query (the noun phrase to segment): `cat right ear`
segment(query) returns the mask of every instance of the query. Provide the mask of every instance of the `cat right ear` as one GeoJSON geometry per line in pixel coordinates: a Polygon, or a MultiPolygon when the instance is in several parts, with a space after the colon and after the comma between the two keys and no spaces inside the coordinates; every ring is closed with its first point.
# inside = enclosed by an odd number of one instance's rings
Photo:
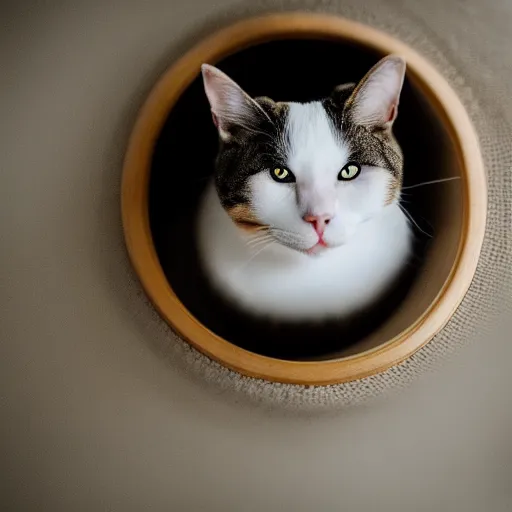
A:
{"type": "Polygon", "coordinates": [[[248,95],[231,79],[224,73],[215,67],[204,63],[201,67],[205,91],[210,104],[213,121],[219,132],[220,137],[225,141],[229,139],[232,134],[233,129],[239,128],[251,130],[255,128],[265,113],[254,100],[248,95]]]}
{"type": "Polygon", "coordinates": [[[395,55],[391,55],[384,58],[372,68],[358,85],[346,103],[346,107],[349,111],[352,119],[356,124],[372,127],[390,128],[396,118],[398,110],[399,99],[405,76],[406,64],[403,58],[395,55]]]}

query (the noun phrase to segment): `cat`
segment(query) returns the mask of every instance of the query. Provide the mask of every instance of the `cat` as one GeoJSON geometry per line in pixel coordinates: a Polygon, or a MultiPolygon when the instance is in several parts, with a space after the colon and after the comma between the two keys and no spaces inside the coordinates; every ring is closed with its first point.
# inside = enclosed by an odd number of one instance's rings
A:
{"type": "Polygon", "coordinates": [[[392,132],[407,65],[400,56],[389,55],[376,64],[358,84],[346,84],[336,87],[330,97],[308,103],[276,102],[266,97],[252,98],[222,71],[208,64],[202,64],[203,83],[220,143],[213,180],[208,186],[199,210],[197,236],[199,256],[206,275],[217,293],[248,314],[273,320],[296,322],[344,319],[369,307],[388,291],[406,264],[412,249],[412,229],[399,204],[403,173],[403,153],[392,132]]]}

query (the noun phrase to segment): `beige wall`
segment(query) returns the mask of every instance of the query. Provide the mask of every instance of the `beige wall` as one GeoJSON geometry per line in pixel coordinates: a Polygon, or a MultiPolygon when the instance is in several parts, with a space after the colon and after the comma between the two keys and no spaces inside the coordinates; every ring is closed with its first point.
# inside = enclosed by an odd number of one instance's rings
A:
{"type": "MultiPolygon", "coordinates": [[[[355,410],[310,416],[258,409],[192,378],[167,357],[162,333],[144,302],[125,255],[120,226],[118,199],[121,161],[126,138],[139,103],[179,41],[195,26],[231,0],[53,2],[52,8],[22,3],[2,4],[0,15],[0,214],[1,232],[0,269],[1,318],[0,373],[0,510],[97,511],[323,511],[512,511],[512,370],[511,318],[503,319],[435,372],[425,375],[409,389],[380,403],[355,410]]],[[[489,18],[489,11],[474,0],[468,20],[489,18]]],[[[512,17],[511,6],[497,18],[512,17]]]]}

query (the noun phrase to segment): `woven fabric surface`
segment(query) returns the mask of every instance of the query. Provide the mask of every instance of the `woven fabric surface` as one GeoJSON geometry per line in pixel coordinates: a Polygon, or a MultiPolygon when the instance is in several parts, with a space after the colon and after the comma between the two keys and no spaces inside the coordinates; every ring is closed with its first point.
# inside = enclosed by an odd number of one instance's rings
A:
{"type": "MultiPolygon", "coordinates": [[[[512,310],[512,240],[510,229],[512,222],[512,132],[511,128],[512,96],[512,65],[506,61],[507,26],[497,27],[484,44],[472,35],[486,29],[484,8],[475,0],[464,2],[429,2],[428,6],[412,1],[388,0],[368,0],[363,3],[349,0],[303,0],[284,2],[268,0],[263,2],[241,4],[238,9],[221,14],[201,36],[236,19],[262,13],[292,10],[305,10],[338,14],[376,27],[402,40],[428,58],[440,71],[460,96],[478,132],[488,176],[489,198],[487,231],[477,271],[469,291],[448,325],[429,343],[406,361],[382,373],[356,381],[333,386],[304,386],[274,383],[246,377],[225,368],[201,354],[173,333],[152,309],[140,290],[134,291],[146,305],[137,312],[148,326],[158,350],[183,371],[191,373],[224,390],[233,391],[265,405],[303,409],[322,409],[360,404],[407,385],[424,372],[435,368],[461,345],[472,340],[476,332],[482,334],[498,315],[512,310]],[[436,8],[442,8],[443,16],[436,16],[436,8]]],[[[491,19],[500,18],[494,13],[488,13],[491,19]]]]}

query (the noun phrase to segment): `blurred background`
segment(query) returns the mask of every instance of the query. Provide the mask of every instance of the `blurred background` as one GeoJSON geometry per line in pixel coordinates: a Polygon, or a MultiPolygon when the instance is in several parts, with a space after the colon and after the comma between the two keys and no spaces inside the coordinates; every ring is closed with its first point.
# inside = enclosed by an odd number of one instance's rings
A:
{"type": "Polygon", "coordinates": [[[207,384],[177,361],[173,340],[145,299],[127,259],[121,229],[119,199],[122,160],[128,136],[141,103],[160,74],[193,41],[233,15],[302,6],[350,15],[357,11],[369,21],[392,27],[395,13],[410,21],[402,30],[452,54],[483,99],[500,106],[505,120],[512,121],[512,72],[511,45],[512,1],[412,0],[306,1],[241,3],[230,0],[3,1],[0,10],[0,511],[15,511],[296,511],[508,511],[512,510],[512,318],[509,307],[496,312],[455,355],[401,391],[359,408],[306,413],[253,404],[240,395],[207,384]]]}

